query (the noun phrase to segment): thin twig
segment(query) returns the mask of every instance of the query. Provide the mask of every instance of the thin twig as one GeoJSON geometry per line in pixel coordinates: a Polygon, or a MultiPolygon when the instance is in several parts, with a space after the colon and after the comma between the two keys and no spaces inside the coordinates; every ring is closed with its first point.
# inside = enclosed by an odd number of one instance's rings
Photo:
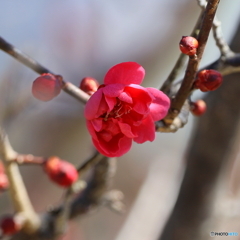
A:
{"type": "MultiPolygon", "coordinates": [[[[47,73],[51,73],[55,75],[53,72],[44,67],[36,61],[12,45],[2,38],[0,36],[0,49],[2,50],[16,59],[34,71],[40,74],[47,73]]],[[[81,90],[77,87],[71,83],[69,82],[62,81],[62,90],[63,90],[67,93],[83,103],[87,102],[89,98],[89,95],[81,90]]]]}
{"type": "Polygon", "coordinates": [[[188,97],[191,91],[194,80],[205,48],[208,38],[212,25],[213,20],[220,0],[209,0],[205,12],[199,34],[198,39],[199,45],[196,56],[190,57],[183,81],[181,86],[175,97],[172,100],[171,106],[168,115],[164,118],[164,122],[168,125],[171,125],[174,120],[175,117],[179,114],[182,107],[184,103],[188,97]]]}
{"type": "MultiPolygon", "coordinates": [[[[172,84],[176,79],[178,75],[179,75],[181,71],[183,66],[184,66],[185,60],[187,59],[187,55],[181,53],[172,70],[168,76],[166,80],[160,89],[162,91],[165,93],[168,93],[170,89],[172,84]]],[[[192,32],[191,35],[192,36],[196,38],[198,35],[200,28],[202,20],[204,13],[204,11],[202,11],[192,32]]]]}
{"type": "Polygon", "coordinates": [[[104,158],[106,156],[104,156],[98,152],[95,152],[93,156],[90,158],[77,169],[80,174],[82,174],[82,173],[87,171],[89,169],[94,165],[96,164],[104,158]]]}
{"type": "Polygon", "coordinates": [[[29,233],[32,233],[37,231],[40,225],[40,220],[31,203],[26,189],[21,176],[17,163],[13,161],[17,157],[17,153],[13,149],[9,141],[7,136],[1,128],[0,131],[0,151],[5,167],[8,178],[10,183],[9,187],[12,201],[16,212],[21,213],[25,216],[25,222],[23,226],[23,230],[29,233]]]}
{"type": "MultiPolygon", "coordinates": [[[[221,22],[217,19],[216,15],[213,22],[212,30],[213,28],[213,34],[216,44],[218,47],[221,53],[221,56],[227,57],[229,56],[233,56],[234,54],[225,40],[223,36],[222,28],[221,27],[221,22]]],[[[207,1],[205,0],[197,0],[198,4],[202,9],[203,10],[205,10],[207,3],[207,1]]]]}
{"type": "Polygon", "coordinates": [[[110,181],[114,174],[116,169],[116,159],[110,158],[107,157],[102,155],[100,160],[94,167],[90,178],[87,182],[87,186],[73,201],[71,207],[70,218],[73,218],[87,212],[94,207],[98,206],[101,202],[103,196],[106,192],[107,191],[111,181],[110,181]]]}

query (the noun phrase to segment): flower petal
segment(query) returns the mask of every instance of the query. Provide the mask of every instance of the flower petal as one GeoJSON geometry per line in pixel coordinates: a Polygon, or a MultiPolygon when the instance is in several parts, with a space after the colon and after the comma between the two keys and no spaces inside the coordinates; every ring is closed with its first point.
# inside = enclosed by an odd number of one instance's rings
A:
{"type": "Polygon", "coordinates": [[[120,93],[120,94],[118,98],[122,101],[127,103],[131,103],[129,104],[133,103],[133,99],[132,98],[128,93],[124,92],[120,93]]]}
{"type": "Polygon", "coordinates": [[[119,134],[114,137],[108,142],[106,142],[102,140],[98,141],[94,139],[92,139],[94,145],[100,153],[101,153],[106,156],[111,157],[119,157],[121,156],[130,150],[132,143],[132,139],[128,138],[125,136],[121,134],[119,134]]]}
{"type": "Polygon", "coordinates": [[[118,124],[122,133],[129,138],[133,138],[138,136],[134,134],[133,135],[130,125],[119,121],[118,124]]]}
{"type": "Polygon", "coordinates": [[[126,92],[131,96],[133,100],[133,105],[132,103],[133,108],[137,113],[142,114],[147,114],[149,111],[149,107],[153,100],[153,98],[151,94],[146,90],[147,89],[138,85],[132,84],[126,87],[125,86],[124,92],[126,92]]]}
{"type": "Polygon", "coordinates": [[[169,107],[170,107],[170,100],[167,95],[166,95],[161,91],[157,90],[159,89],[151,88],[147,88],[148,92],[150,92],[154,98],[154,99],[150,106],[150,113],[153,119],[153,121],[157,121],[162,119],[167,115],[169,107]]]}
{"type": "Polygon", "coordinates": [[[104,95],[108,96],[109,97],[118,97],[123,90],[125,86],[122,84],[116,84],[118,83],[114,84],[104,85],[106,86],[102,88],[103,90],[104,95]]]}
{"type": "Polygon", "coordinates": [[[103,97],[103,92],[102,88],[101,88],[92,95],[86,104],[84,112],[86,119],[90,120],[98,117],[104,113],[107,112],[108,108],[108,106],[106,103],[104,98],[103,97]]]}
{"type": "Polygon", "coordinates": [[[155,125],[153,120],[151,116],[149,114],[148,117],[143,120],[141,125],[139,126],[132,126],[132,129],[133,133],[137,135],[137,137],[133,139],[135,142],[140,143],[144,143],[146,141],[153,141],[155,138],[155,125]]]}
{"type": "Polygon", "coordinates": [[[116,98],[112,98],[112,97],[105,96],[105,100],[107,104],[109,109],[108,108],[108,112],[112,111],[117,102],[116,98]]]}
{"type": "Polygon", "coordinates": [[[119,83],[127,85],[132,84],[141,84],[142,81],[145,75],[145,71],[143,67],[137,63],[135,62],[124,62],[116,65],[109,69],[109,70],[105,76],[104,81],[105,84],[110,84],[119,83]]]}
{"type": "Polygon", "coordinates": [[[92,125],[95,131],[99,132],[102,128],[103,124],[103,120],[101,118],[97,118],[92,120],[91,121],[92,125]]]}
{"type": "Polygon", "coordinates": [[[89,132],[93,139],[98,139],[97,134],[96,136],[96,132],[92,123],[92,121],[87,120],[86,122],[87,128],[89,132]]]}

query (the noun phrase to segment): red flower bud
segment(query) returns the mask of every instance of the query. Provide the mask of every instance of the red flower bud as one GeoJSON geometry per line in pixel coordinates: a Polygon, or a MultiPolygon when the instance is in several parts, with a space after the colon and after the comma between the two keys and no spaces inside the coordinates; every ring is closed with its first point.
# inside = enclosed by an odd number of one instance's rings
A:
{"type": "Polygon", "coordinates": [[[198,47],[198,43],[197,39],[193,38],[195,37],[187,36],[183,36],[179,44],[179,45],[181,52],[185,54],[190,56],[195,55],[198,47]]]}
{"type": "Polygon", "coordinates": [[[213,70],[209,69],[211,70],[203,70],[198,73],[197,78],[195,81],[194,86],[195,88],[199,89],[204,92],[216,90],[222,83],[223,79],[221,74],[217,71],[213,70]]]}
{"type": "Polygon", "coordinates": [[[86,77],[82,79],[80,84],[79,88],[85,92],[89,95],[91,95],[97,91],[98,90],[99,84],[97,80],[93,78],[89,77],[86,77]]]}
{"type": "Polygon", "coordinates": [[[0,224],[0,227],[4,235],[11,235],[19,231],[22,227],[24,219],[19,215],[11,216],[13,215],[7,215],[3,217],[0,224]]]}
{"type": "Polygon", "coordinates": [[[0,162],[0,192],[1,190],[5,190],[7,187],[8,189],[9,183],[6,173],[5,175],[5,170],[4,166],[2,162],[0,162]]]}
{"type": "Polygon", "coordinates": [[[198,116],[200,116],[206,112],[207,107],[205,101],[201,100],[197,100],[196,102],[191,102],[190,105],[190,111],[191,111],[193,115],[198,116]]]}
{"type": "Polygon", "coordinates": [[[63,187],[68,187],[74,183],[78,178],[78,173],[75,167],[70,163],[66,161],[62,160],[57,157],[50,157],[44,164],[44,168],[47,174],[52,181],[63,187]]]}
{"type": "Polygon", "coordinates": [[[0,191],[3,190],[7,189],[9,185],[9,182],[6,174],[4,173],[0,173],[0,191]]]}
{"type": "Polygon", "coordinates": [[[37,77],[33,83],[32,88],[32,92],[33,96],[39,100],[44,101],[49,101],[51,100],[59,94],[61,90],[61,78],[60,76],[56,76],[52,74],[48,73],[43,73],[45,74],[41,74],[38,78],[37,77]]]}

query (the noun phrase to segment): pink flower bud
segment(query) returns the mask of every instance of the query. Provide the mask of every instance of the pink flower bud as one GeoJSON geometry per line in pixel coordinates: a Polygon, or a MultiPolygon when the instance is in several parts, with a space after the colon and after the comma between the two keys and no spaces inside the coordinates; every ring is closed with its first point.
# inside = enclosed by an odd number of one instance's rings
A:
{"type": "Polygon", "coordinates": [[[198,43],[197,39],[193,38],[195,37],[187,36],[183,36],[179,44],[179,45],[181,52],[185,54],[190,56],[195,55],[198,47],[198,43]]]}
{"type": "Polygon", "coordinates": [[[44,168],[49,178],[54,182],[63,187],[68,187],[74,183],[78,178],[78,173],[75,167],[70,163],[66,161],[62,160],[57,157],[50,157],[44,164],[44,168]]]}
{"type": "Polygon", "coordinates": [[[6,173],[5,175],[5,170],[4,166],[2,162],[0,162],[0,191],[3,190],[7,189],[9,185],[9,183],[6,173]]]}
{"type": "Polygon", "coordinates": [[[197,116],[201,116],[202,115],[206,112],[207,106],[205,102],[206,101],[200,100],[195,101],[197,102],[191,102],[190,105],[190,111],[191,111],[193,115],[197,116]]]}
{"type": "Polygon", "coordinates": [[[97,91],[98,90],[99,84],[97,80],[93,78],[89,77],[86,77],[82,79],[80,84],[79,88],[85,92],[89,95],[91,95],[97,91]]]}
{"type": "Polygon", "coordinates": [[[9,185],[9,182],[6,174],[4,173],[0,173],[0,191],[7,189],[9,185]]]}
{"type": "Polygon", "coordinates": [[[49,101],[51,100],[59,94],[61,90],[61,77],[48,73],[43,73],[45,74],[41,74],[38,78],[37,77],[33,83],[32,88],[32,92],[33,96],[39,100],[44,101],[49,101]]]}
{"type": "Polygon", "coordinates": [[[11,235],[17,232],[22,228],[23,221],[24,220],[16,215],[17,216],[7,215],[3,217],[0,224],[0,227],[4,235],[11,235]]]}
{"type": "Polygon", "coordinates": [[[203,70],[199,72],[195,81],[194,86],[195,88],[199,89],[204,92],[216,90],[222,83],[223,79],[221,74],[217,71],[213,70],[209,69],[211,70],[203,70]]]}

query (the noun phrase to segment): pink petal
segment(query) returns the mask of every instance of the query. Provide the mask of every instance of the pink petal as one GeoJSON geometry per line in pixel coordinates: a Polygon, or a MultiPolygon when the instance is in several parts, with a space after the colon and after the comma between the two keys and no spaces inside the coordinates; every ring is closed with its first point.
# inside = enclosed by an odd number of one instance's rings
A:
{"type": "Polygon", "coordinates": [[[145,116],[145,115],[140,114],[136,112],[133,109],[129,114],[123,115],[122,118],[123,122],[126,123],[131,126],[132,125],[140,125],[142,120],[145,116]]]}
{"type": "Polygon", "coordinates": [[[92,121],[87,120],[86,122],[87,128],[89,132],[93,139],[98,139],[97,134],[96,136],[96,132],[93,126],[92,121]]]}
{"type": "Polygon", "coordinates": [[[119,93],[121,94],[117,97],[122,101],[127,103],[131,103],[129,104],[133,103],[132,97],[127,93],[125,92],[121,92],[123,93],[119,93]]]}
{"type": "Polygon", "coordinates": [[[167,95],[166,95],[162,92],[157,89],[153,88],[147,88],[147,90],[151,93],[154,98],[154,99],[151,105],[150,106],[150,113],[153,119],[153,121],[157,121],[162,119],[167,115],[169,107],[170,107],[170,100],[167,95]]]}
{"type": "Polygon", "coordinates": [[[145,114],[149,112],[149,107],[153,100],[153,98],[151,94],[143,87],[142,87],[138,85],[132,84],[129,86],[125,87],[124,92],[126,92],[131,96],[133,100],[133,105],[132,103],[133,108],[137,113],[141,114],[145,114]]]}
{"type": "Polygon", "coordinates": [[[103,119],[101,118],[97,118],[92,120],[91,121],[92,125],[95,131],[99,132],[102,128],[103,124],[103,119]]]}
{"type": "Polygon", "coordinates": [[[134,83],[135,84],[141,84],[142,81],[145,75],[145,71],[143,67],[137,63],[135,62],[124,62],[116,65],[109,69],[105,76],[104,81],[105,84],[110,84],[119,83],[127,85],[134,83]]]}
{"type": "Polygon", "coordinates": [[[153,121],[151,116],[149,114],[148,117],[143,120],[141,125],[139,126],[132,126],[132,127],[134,134],[135,134],[139,135],[135,138],[133,140],[138,143],[144,143],[146,141],[153,141],[155,138],[155,126],[154,121],[153,121]]]}
{"type": "Polygon", "coordinates": [[[98,133],[99,138],[103,139],[105,142],[109,142],[113,137],[113,136],[110,132],[104,131],[100,131],[102,132],[98,133]]]}
{"type": "Polygon", "coordinates": [[[93,94],[90,98],[86,104],[84,114],[86,119],[90,120],[98,117],[102,114],[108,111],[108,107],[106,103],[104,98],[103,100],[103,88],[101,88],[93,94]]]}
{"type": "Polygon", "coordinates": [[[106,85],[103,89],[102,87],[104,95],[108,96],[109,97],[118,97],[123,90],[124,89],[124,85],[122,84],[121,84],[115,83],[117,84],[112,84],[106,85]]]}
{"type": "Polygon", "coordinates": [[[118,124],[122,133],[129,138],[133,138],[138,136],[134,134],[133,135],[131,128],[128,124],[120,122],[118,122],[118,124]]]}
{"type": "Polygon", "coordinates": [[[109,109],[108,108],[108,112],[112,111],[117,102],[117,99],[112,97],[105,96],[105,99],[109,109]]]}
{"type": "Polygon", "coordinates": [[[94,145],[100,153],[101,153],[106,156],[111,157],[119,157],[121,156],[130,150],[132,144],[132,140],[121,134],[119,134],[113,138],[112,139],[110,142],[106,142],[102,140],[98,141],[94,139],[92,139],[94,145]]]}
{"type": "Polygon", "coordinates": [[[121,132],[118,124],[118,120],[111,118],[113,119],[108,119],[108,121],[103,121],[103,129],[109,132],[113,135],[116,135],[120,133],[121,132]]]}

